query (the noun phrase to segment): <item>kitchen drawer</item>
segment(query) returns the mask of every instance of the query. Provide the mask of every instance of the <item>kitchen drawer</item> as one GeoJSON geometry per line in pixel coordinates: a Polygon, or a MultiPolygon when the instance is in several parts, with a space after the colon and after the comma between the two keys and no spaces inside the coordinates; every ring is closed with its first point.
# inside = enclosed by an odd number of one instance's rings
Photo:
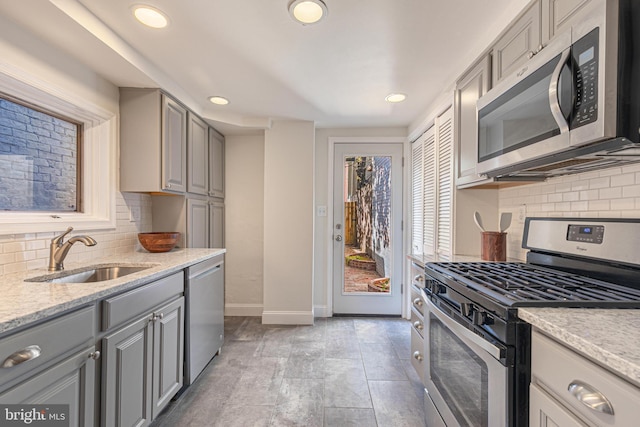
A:
{"type": "Polygon", "coordinates": [[[411,284],[419,288],[424,288],[424,268],[418,264],[412,261],[410,275],[411,279],[411,284]]]}
{"type": "Polygon", "coordinates": [[[424,314],[424,302],[421,295],[421,291],[413,285],[411,287],[411,294],[412,308],[416,310],[423,316],[424,314]]]}
{"type": "MultiPolygon", "coordinates": [[[[640,402],[640,389],[632,385],[619,377],[564,346],[534,330],[532,337],[532,383],[537,384],[582,419],[595,425],[620,426],[638,425],[638,406],[640,402]],[[613,409],[613,415],[606,414],[589,408],[570,393],[568,389],[571,383],[583,382],[586,388],[593,389],[608,399],[613,409]]],[[[593,393],[589,398],[594,399],[593,393]]]]}
{"type": "Polygon", "coordinates": [[[411,313],[411,318],[410,320],[412,325],[412,329],[416,330],[416,332],[418,332],[421,337],[424,337],[424,318],[416,309],[412,308],[411,313]]]}
{"type": "Polygon", "coordinates": [[[184,273],[181,271],[172,275],[111,298],[104,300],[103,303],[102,331],[108,330],[140,315],[184,292],[184,273]]]}
{"type": "Polygon", "coordinates": [[[422,384],[424,384],[424,340],[422,336],[416,332],[415,328],[411,328],[411,361],[412,365],[421,379],[422,384]]]}
{"type": "Polygon", "coordinates": [[[24,355],[30,354],[24,351],[27,347],[38,346],[40,350],[34,348],[30,352],[33,358],[11,367],[0,368],[0,387],[4,387],[8,383],[24,374],[36,372],[40,368],[57,359],[64,354],[93,342],[95,327],[95,307],[84,308],[37,325],[0,340],[0,364],[5,362],[12,355],[22,350],[24,355]]]}

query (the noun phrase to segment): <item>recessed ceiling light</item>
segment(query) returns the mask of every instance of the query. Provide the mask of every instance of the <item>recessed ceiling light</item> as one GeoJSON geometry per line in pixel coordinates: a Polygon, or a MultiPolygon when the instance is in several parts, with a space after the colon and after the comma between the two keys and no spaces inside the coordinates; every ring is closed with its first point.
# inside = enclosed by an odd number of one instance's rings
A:
{"type": "Polygon", "coordinates": [[[168,24],[168,18],[164,13],[153,7],[145,5],[136,5],[132,7],[133,13],[136,19],[143,24],[152,28],[160,29],[161,28],[165,28],[168,24]]]}
{"type": "Polygon", "coordinates": [[[327,15],[328,11],[326,4],[321,0],[292,0],[289,5],[289,13],[294,19],[304,25],[313,24],[318,22],[327,15]]]}
{"type": "Polygon", "coordinates": [[[227,98],[220,96],[212,96],[208,98],[211,103],[218,105],[225,105],[229,104],[229,100],[227,98]]]}
{"type": "Polygon", "coordinates": [[[392,103],[396,103],[404,101],[406,99],[406,95],[401,93],[392,93],[385,97],[385,101],[392,103]]]}

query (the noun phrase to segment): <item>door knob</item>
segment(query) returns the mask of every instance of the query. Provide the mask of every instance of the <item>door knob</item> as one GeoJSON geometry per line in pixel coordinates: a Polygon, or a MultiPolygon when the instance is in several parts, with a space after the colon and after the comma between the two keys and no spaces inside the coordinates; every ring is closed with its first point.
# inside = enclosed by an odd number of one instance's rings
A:
{"type": "Polygon", "coordinates": [[[342,237],[341,235],[337,235],[335,238],[335,240],[339,242],[342,241],[342,237]]]}

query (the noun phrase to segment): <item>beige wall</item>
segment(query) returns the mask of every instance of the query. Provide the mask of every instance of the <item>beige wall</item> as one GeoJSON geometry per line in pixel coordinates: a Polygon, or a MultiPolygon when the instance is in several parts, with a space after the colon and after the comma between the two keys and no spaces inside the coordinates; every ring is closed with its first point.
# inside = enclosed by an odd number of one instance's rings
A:
{"type": "MultiPolygon", "coordinates": [[[[59,96],[71,102],[76,99],[86,100],[108,111],[118,114],[118,88],[64,53],[50,46],[41,40],[0,17],[0,49],[2,56],[0,63],[0,70],[36,84],[45,84],[49,87],[53,87],[59,96]]],[[[116,197],[116,226],[115,230],[83,231],[82,234],[89,234],[99,243],[91,248],[76,244],[70,251],[65,263],[67,267],[72,266],[74,262],[84,262],[119,253],[124,253],[138,249],[137,231],[151,231],[151,200],[149,196],[136,194],[124,194],[117,192],[116,197]],[[129,212],[135,206],[141,209],[141,219],[136,222],[131,222],[129,212]]],[[[46,267],[49,255],[49,242],[56,233],[36,233],[24,234],[16,230],[16,234],[0,235],[0,274],[37,269],[46,267]]],[[[67,226],[61,225],[60,232],[64,231],[67,226]]]]}
{"type": "Polygon", "coordinates": [[[525,185],[499,190],[500,212],[513,212],[513,221],[508,233],[507,249],[509,257],[524,260],[527,252],[521,248],[524,222],[523,217],[549,217],[640,218],[640,164],[572,175],[564,176],[550,179],[545,182],[525,185]]]}
{"type": "Polygon", "coordinates": [[[313,324],[313,241],[314,151],[314,122],[298,121],[275,121],[270,129],[265,132],[264,181],[264,307],[262,318],[263,323],[291,324],[313,324]]]}
{"type": "Polygon", "coordinates": [[[265,152],[264,135],[250,136],[232,136],[226,136],[225,147],[225,169],[226,173],[225,204],[225,244],[227,251],[225,258],[225,314],[235,316],[261,316],[263,308],[264,198],[264,170],[265,152]]]}
{"type": "MultiPolygon", "coordinates": [[[[389,128],[360,128],[316,129],[315,134],[315,206],[327,206],[332,195],[328,188],[329,161],[328,157],[329,147],[328,142],[330,137],[406,137],[408,128],[402,127],[389,128]]],[[[327,221],[329,216],[321,217],[316,216],[314,230],[314,312],[317,317],[329,316],[330,312],[327,302],[327,295],[332,280],[328,268],[327,252],[328,248],[328,229],[331,225],[327,221]]]]}

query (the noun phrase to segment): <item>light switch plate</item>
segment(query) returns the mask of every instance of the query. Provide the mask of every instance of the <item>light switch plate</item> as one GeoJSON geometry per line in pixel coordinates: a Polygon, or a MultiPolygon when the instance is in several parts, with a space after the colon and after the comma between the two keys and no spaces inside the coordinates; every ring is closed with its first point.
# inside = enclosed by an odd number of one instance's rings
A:
{"type": "Polygon", "coordinates": [[[316,209],[318,218],[319,217],[326,217],[327,215],[327,207],[323,205],[321,206],[317,206],[316,209]]]}

